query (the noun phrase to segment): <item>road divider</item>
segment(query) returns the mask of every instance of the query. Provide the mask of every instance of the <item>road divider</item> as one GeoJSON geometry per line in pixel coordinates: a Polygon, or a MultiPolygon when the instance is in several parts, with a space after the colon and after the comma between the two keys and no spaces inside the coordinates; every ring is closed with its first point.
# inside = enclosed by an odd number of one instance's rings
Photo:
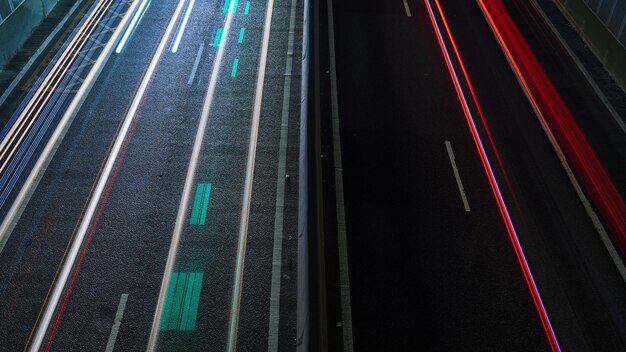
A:
{"type": "Polygon", "coordinates": [[[160,329],[159,329],[167,294],[168,287],[176,259],[186,221],[186,213],[189,205],[199,161],[204,142],[205,133],[208,125],[209,115],[215,95],[215,92],[223,60],[232,22],[234,16],[232,12],[228,12],[223,29],[223,39],[214,60],[207,90],[205,95],[197,131],[195,137],[192,151],[189,162],[175,224],[165,266],[157,303],[154,315],[147,348],[148,352],[154,351],[156,348],[160,329]]]}
{"type": "Polygon", "coordinates": [[[239,2],[239,0],[225,0],[225,2],[222,11],[224,13],[236,13],[239,2]]]}

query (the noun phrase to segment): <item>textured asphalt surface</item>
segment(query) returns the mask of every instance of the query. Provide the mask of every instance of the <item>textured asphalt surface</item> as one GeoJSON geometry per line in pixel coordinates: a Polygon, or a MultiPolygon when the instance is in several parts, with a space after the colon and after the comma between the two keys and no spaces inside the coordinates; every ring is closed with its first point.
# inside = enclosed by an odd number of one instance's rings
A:
{"type": "MultiPolygon", "coordinates": [[[[407,18],[402,0],[334,1],[339,103],[355,350],[360,351],[543,351],[549,348],[465,120],[423,2],[407,0],[412,16],[407,18]],[[472,212],[464,210],[444,141],[450,141],[472,212]]],[[[202,104],[217,49],[211,45],[224,20],[223,3],[197,0],[177,54],[166,52],[136,122],[115,179],[51,345],[52,351],[99,351],[106,347],[122,293],[129,296],[115,347],[116,351],[145,351],[202,104]],[[187,83],[201,42],[205,47],[192,85],[187,83]]],[[[564,351],[626,351],[626,288],[474,1],[452,0],[442,5],[484,110],[495,147],[482,138],[555,331],[564,351]]],[[[124,51],[111,57],[44,175],[0,256],[0,351],[23,350],[116,132],[177,3],[153,1],[124,51]]],[[[239,1],[217,86],[196,182],[213,184],[205,227],[186,227],[174,270],[204,272],[197,326],[193,332],[160,332],[159,351],[222,351],[226,349],[247,148],[266,2],[252,1],[249,15],[242,14],[245,1],[239,1]],[[230,77],[234,57],[240,59],[236,77],[230,77]],[[246,28],[243,44],[236,43],[240,26],[246,28]]],[[[255,171],[237,347],[241,351],[267,350],[277,168],[290,1],[276,0],[272,25],[255,171]]],[[[625,141],[604,109],[533,11],[513,0],[505,2],[620,188],[625,189],[623,161],[625,141]]],[[[299,60],[294,61],[289,122],[281,294],[279,350],[293,350],[295,335],[299,102],[299,60]]],[[[302,3],[298,2],[294,58],[300,58],[302,3]]],[[[479,123],[479,133],[485,137],[486,127],[479,123]]]]}
{"type": "MultiPolygon", "coordinates": [[[[161,62],[129,138],[119,169],[62,316],[51,346],[52,351],[97,351],[105,348],[122,294],[129,294],[115,349],[121,351],[140,351],[146,347],[182,190],[205,93],[217,48],[212,46],[217,29],[224,24],[223,3],[198,0],[195,4],[177,53],[167,52],[161,62]],[[187,84],[201,42],[204,48],[193,83],[187,84]]],[[[0,345],[3,351],[24,350],[50,286],[117,130],[177,3],[153,1],[122,53],[112,55],[49,166],[0,256],[0,293],[3,297],[0,307],[0,345]]],[[[249,14],[244,14],[245,1],[240,1],[230,32],[199,164],[197,183],[210,182],[213,186],[205,227],[186,227],[174,270],[204,272],[196,330],[189,332],[161,331],[159,351],[220,351],[226,348],[250,125],[265,14],[265,1],[251,2],[249,14]],[[230,77],[234,57],[239,59],[237,75],[230,77]],[[241,26],[246,28],[243,43],[237,43],[241,26]]],[[[268,344],[270,294],[279,139],[291,1],[277,0],[274,6],[257,152],[239,327],[238,349],[255,350],[268,344]]],[[[299,61],[294,59],[289,120],[285,199],[279,340],[279,350],[291,349],[295,340],[296,262],[298,126],[299,118],[299,61]]],[[[296,25],[294,58],[300,57],[301,25],[296,25]]],[[[296,23],[301,23],[302,5],[298,2],[296,23]]]]}
{"type": "MultiPolygon", "coordinates": [[[[334,1],[338,91],[355,350],[512,351],[541,351],[549,348],[467,126],[423,1],[407,1],[413,16],[407,17],[402,1],[334,1]],[[444,143],[450,140],[472,212],[465,212],[444,143]]],[[[626,288],[583,207],[474,0],[441,2],[492,132],[496,149],[488,142],[484,125],[478,127],[556,334],[564,351],[619,351],[625,349],[626,288]],[[493,150],[498,150],[503,164],[498,163],[493,150]]],[[[594,111],[595,125],[610,125],[611,118],[576,74],[558,76],[563,94],[594,111]]],[[[619,181],[625,168],[619,161],[622,149],[612,151],[608,141],[623,145],[626,138],[611,131],[602,160],[611,165],[612,175],[619,181]]],[[[527,35],[530,25],[545,37],[547,31],[518,9],[514,17],[527,35]]],[[[576,69],[566,60],[555,70],[554,51],[551,74],[576,69]]],[[[550,43],[536,48],[543,63],[550,54],[550,43]]],[[[591,138],[602,139],[602,129],[590,128],[591,138]]],[[[512,12],[522,2],[508,1],[512,12]]]]}

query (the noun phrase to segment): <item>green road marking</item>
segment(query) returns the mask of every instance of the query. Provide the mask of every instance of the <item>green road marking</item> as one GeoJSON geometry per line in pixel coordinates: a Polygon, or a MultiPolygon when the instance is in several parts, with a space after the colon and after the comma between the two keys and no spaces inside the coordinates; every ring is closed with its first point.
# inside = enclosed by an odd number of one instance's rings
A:
{"type": "Polygon", "coordinates": [[[191,214],[190,223],[192,225],[205,225],[206,217],[211,190],[211,183],[199,183],[197,187],[194,203],[191,214]]]}
{"type": "Polygon", "coordinates": [[[160,325],[160,330],[188,331],[194,331],[196,323],[203,276],[203,272],[173,272],[170,279],[164,310],[160,325]]]}
{"type": "Polygon", "coordinates": [[[234,0],[225,0],[224,6],[223,7],[222,12],[225,13],[229,10],[231,3],[234,0]]]}
{"type": "Polygon", "coordinates": [[[238,6],[239,0],[225,0],[225,2],[222,11],[224,13],[228,12],[235,13],[236,13],[237,8],[238,6]]]}
{"type": "Polygon", "coordinates": [[[217,29],[214,40],[213,45],[215,47],[219,47],[223,41],[222,38],[223,27],[222,29],[221,27],[217,29]]]}
{"type": "Polygon", "coordinates": [[[233,63],[233,67],[231,73],[231,77],[235,77],[236,75],[238,65],[239,61],[239,59],[237,58],[235,58],[233,63]]]}
{"type": "Polygon", "coordinates": [[[246,1],[246,3],[244,13],[246,16],[249,12],[250,4],[250,1],[246,1]]]}
{"type": "Polygon", "coordinates": [[[201,272],[196,273],[192,292],[190,302],[188,319],[186,321],[186,330],[190,331],[195,329],[197,314],[198,311],[203,273],[201,272]]]}
{"type": "Polygon", "coordinates": [[[165,304],[160,324],[160,330],[167,330],[168,322],[170,318],[173,299],[174,297],[174,293],[176,286],[178,274],[177,272],[172,272],[170,279],[170,283],[168,287],[168,292],[167,292],[165,304]]]}
{"type": "Polygon", "coordinates": [[[184,331],[188,330],[187,327],[187,322],[189,318],[192,295],[191,292],[193,292],[194,287],[195,283],[195,279],[196,273],[189,273],[189,280],[187,281],[185,298],[185,302],[183,308],[179,326],[179,330],[184,331]]]}
{"type": "Polygon", "coordinates": [[[184,296],[186,292],[185,288],[185,282],[188,275],[185,273],[179,273],[177,283],[175,283],[176,288],[172,305],[170,317],[168,325],[168,330],[176,330],[179,324],[179,320],[181,308],[183,301],[184,296]]]}
{"type": "Polygon", "coordinates": [[[244,34],[245,32],[245,27],[243,27],[240,29],[239,40],[238,38],[238,43],[241,44],[243,43],[244,34]]]}

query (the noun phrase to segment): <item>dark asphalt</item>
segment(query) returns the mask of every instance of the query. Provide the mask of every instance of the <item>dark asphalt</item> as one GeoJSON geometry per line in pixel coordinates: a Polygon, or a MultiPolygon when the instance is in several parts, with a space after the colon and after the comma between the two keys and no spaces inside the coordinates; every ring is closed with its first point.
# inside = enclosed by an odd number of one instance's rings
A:
{"type": "MultiPolygon", "coordinates": [[[[355,350],[360,351],[545,351],[549,346],[474,145],[422,0],[407,0],[413,16],[407,18],[402,0],[334,1],[339,103],[355,350]],[[444,142],[450,140],[472,212],[465,212],[444,142]]],[[[52,351],[98,351],[106,346],[121,294],[129,294],[115,351],[140,351],[146,346],[198,122],[215,55],[214,34],[224,23],[223,2],[196,1],[178,53],[166,52],[134,126],[102,214],[90,242],[52,344],[52,351]],[[205,47],[192,85],[186,84],[201,42],[205,47]]],[[[626,351],[626,288],[474,1],[453,0],[442,4],[483,108],[495,145],[488,144],[485,124],[478,127],[531,268],[563,351],[626,351]]],[[[153,1],[122,54],[113,54],[77,116],[0,255],[0,351],[23,350],[121,121],[177,3],[153,1]]],[[[250,124],[266,3],[251,1],[250,14],[244,16],[242,0],[232,25],[195,181],[213,184],[205,227],[186,226],[174,270],[204,272],[197,326],[192,332],[164,331],[159,335],[159,351],[221,351],[226,350],[250,124]],[[230,77],[234,58],[240,59],[237,76],[230,77]],[[243,44],[236,43],[240,27],[246,28],[243,44]]],[[[240,351],[267,350],[278,156],[290,0],[275,0],[252,197],[237,346],[240,351]]],[[[505,2],[622,191],[626,172],[622,165],[626,142],[603,107],[533,11],[517,0],[505,2]]],[[[302,3],[298,5],[289,117],[282,257],[279,351],[295,349],[300,72],[302,3]]],[[[340,342],[338,306],[331,296],[328,309],[330,337],[340,342]]],[[[326,201],[333,201],[332,169],[325,169],[326,201]]],[[[323,145],[324,165],[332,165],[332,145],[323,145]]],[[[22,96],[29,89],[27,79],[14,96],[22,96]]],[[[320,121],[328,141],[329,121],[320,121]]],[[[0,108],[1,122],[12,103],[0,108]]],[[[337,283],[336,274],[328,273],[328,282],[337,283]]],[[[322,60],[321,74],[329,69],[322,60]]]]}
{"type": "MultiPolygon", "coordinates": [[[[188,164],[206,89],[217,48],[211,46],[217,28],[223,26],[222,2],[196,1],[178,52],[165,54],[137,120],[115,179],[59,325],[51,351],[105,350],[121,294],[129,295],[116,345],[116,351],[145,350],[151,325],[188,164]],[[204,42],[204,49],[193,85],[187,84],[200,44],[204,42]]],[[[0,256],[0,266],[7,268],[0,277],[0,293],[5,297],[0,304],[1,350],[22,350],[25,345],[49,287],[115,134],[176,5],[172,2],[153,2],[121,55],[113,54],[66,136],[0,256]]],[[[226,345],[250,124],[265,15],[265,2],[251,3],[249,15],[243,15],[245,2],[241,0],[231,28],[197,175],[197,182],[213,183],[206,227],[186,228],[174,270],[204,272],[197,326],[193,332],[161,332],[159,350],[224,350],[226,345]],[[236,77],[230,77],[234,57],[240,58],[236,77]],[[237,42],[240,27],[246,28],[243,44],[237,42]]],[[[239,349],[249,350],[267,346],[278,155],[285,65],[291,1],[278,0],[275,4],[272,24],[257,153],[239,330],[239,349]]],[[[291,349],[295,336],[295,270],[296,254],[299,94],[299,61],[294,59],[286,172],[291,175],[285,191],[283,261],[279,334],[279,350],[291,349]]],[[[301,25],[296,25],[294,57],[300,56],[301,25]]],[[[298,4],[297,13],[301,23],[302,5],[298,4]]]]}
{"type": "MultiPolygon", "coordinates": [[[[408,1],[413,16],[407,18],[402,1],[334,1],[339,103],[355,350],[390,350],[537,351],[549,348],[477,154],[423,2],[408,1]],[[472,213],[465,213],[443,141],[451,142],[472,213]]],[[[442,4],[482,105],[503,164],[500,168],[482,126],[478,126],[511,215],[563,351],[617,351],[625,348],[626,288],[593,226],[477,6],[473,1],[448,1],[442,4]]]]}

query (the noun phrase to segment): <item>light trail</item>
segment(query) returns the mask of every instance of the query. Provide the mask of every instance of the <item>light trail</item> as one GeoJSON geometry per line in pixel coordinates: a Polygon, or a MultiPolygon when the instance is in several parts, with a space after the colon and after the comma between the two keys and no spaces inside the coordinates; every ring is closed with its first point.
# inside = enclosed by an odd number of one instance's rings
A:
{"type": "MultiPolygon", "coordinates": [[[[234,11],[229,11],[223,29],[223,39],[217,53],[212,69],[208,87],[204,100],[198,128],[196,134],[183,189],[169,250],[160,289],[147,347],[147,351],[151,352],[155,350],[157,346],[160,323],[167,294],[167,289],[176,259],[184,227],[186,223],[186,210],[188,209],[192,192],[194,188],[194,181],[198,166],[200,156],[204,142],[204,138],[215,93],[218,78],[222,64],[230,30],[234,15],[234,11]]],[[[233,1],[231,1],[230,7],[234,6],[233,1]]]]}
{"type": "Polygon", "coordinates": [[[190,0],[183,19],[174,40],[172,48],[172,53],[176,53],[187,25],[188,21],[189,18],[195,2],[195,0],[190,0]]]}
{"type": "Polygon", "coordinates": [[[16,150],[46,104],[54,94],[57,88],[69,70],[73,61],[80,55],[80,52],[91,36],[91,35],[112,3],[112,0],[104,0],[89,15],[84,23],[66,49],[43,81],[41,85],[20,113],[18,117],[11,126],[8,132],[0,142],[0,160],[4,160],[0,168],[0,174],[4,173],[6,166],[11,159],[16,150]]]}
{"type": "MultiPolygon", "coordinates": [[[[516,255],[536,309],[540,318],[543,328],[551,348],[555,352],[560,352],[561,350],[546,310],[526,259],[518,237],[489,161],[488,157],[484,148],[458,77],[455,70],[442,34],[429,0],[424,0],[443,55],[469,127],[490,185],[516,255]]],[[[457,55],[457,61],[462,62],[461,57],[457,55]]],[[[444,17],[443,11],[439,14],[444,17]]]]}
{"type": "Polygon", "coordinates": [[[257,76],[256,87],[250,134],[246,167],[246,172],[241,213],[237,254],[235,275],[233,287],[233,296],[231,304],[231,309],[229,325],[229,332],[227,352],[235,352],[236,348],[239,318],[240,314],[241,296],[248,231],[249,216],[255,165],[256,152],[264,84],[265,75],[269,45],[270,33],[274,4],[274,0],[268,0],[266,6],[266,12],[260,57],[257,76]]]}
{"type": "MultiPolygon", "coordinates": [[[[293,53],[295,30],[295,21],[297,5],[297,0],[291,0],[291,5],[289,21],[289,32],[284,77],[280,132],[278,166],[277,171],[273,245],[269,319],[268,340],[268,352],[277,352],[279,345],[280,308],[282,265],[282,247],[284,231],[284,211],[285,189],[286,168],[291,90],[294,51],[293,53]]],[[[241,43],[245,28],[241,27],[240,42],[241,43]]]]}
{"type": "Polygon", "coordinates": [[[138,10],[133,17],[123,36],[116,49],[115,52],[119,54],[125,46],[131,35],[134,31],[144,13],[148,6],[149,2],[148,0],[142,0],[141,4],[138,10]]]}
{"type": "MultiPolygon", "coordinates": [[[[73,267],[77,261],[81,247],[98,209],[101,198],[107,187],[109,179],[113,171],[127,135],[133,122],[158,63],[163,54],[165,46],[171,35],[175,23],[182,11],[184,0],[180,0],[179,4],[163,36],[155,54],[144,76],[121,127],[107,158],[89,202],[64,263],[61,271],[58,275],[50,296],[45,305],[45,309],[37,327],[33,340],[29,347],[29,352],[36,352],[40,350],[44,338],[48,335],[48,341],[44,347],[45,351],[49,350],[62,314],[62,309],[57,313],[52,329],[48,334],[48,329],[59,304],[70,275],[72,279],[63,300],[62,308],[64,307],[71,291],[71,286],[75,281],[79,266],[73,267]]],[[[111,46],[120,36],[122,25],[111,40],[111,46]]],[[[80,260],[85,255],[82,251],[80,260]]],[[[131,6],[131,11],[137,8],[131,6]]]]}
{"type": "Polygon", "coordinates": [[[478,3],[530,103],[535,111],[543,128],[561,161],[575,189],[596,227],[605,246],[622,277],[626,282],[626,270],[622,261],[601,225],[595,219],[595,212],[587,205],[586,198],[570,169],[568,161],[570,161],[602,217],[612,231],[622,254],[626,254],[626,203],[611,178],[575,120],[571,112],[557,91],[501,2],[497,0],[486,2],[479,0],[478,3]]]}

